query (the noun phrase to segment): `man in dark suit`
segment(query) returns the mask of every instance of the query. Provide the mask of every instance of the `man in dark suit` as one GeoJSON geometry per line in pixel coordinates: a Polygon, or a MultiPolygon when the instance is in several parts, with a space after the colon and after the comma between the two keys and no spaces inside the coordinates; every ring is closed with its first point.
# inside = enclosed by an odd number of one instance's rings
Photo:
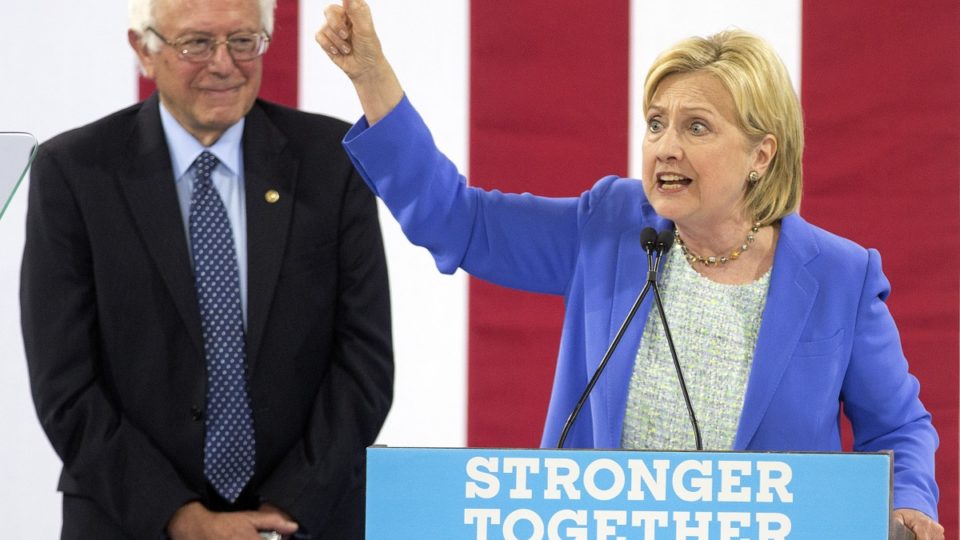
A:
{"type": "Polygon", "coordinates": [[[129,41],[159,92],[148,100],[42,144],[32,170],[21,286],[22,325],[34,399],[41,423],[64,464],[59,487],[63,494],[63,538],[105,539],[192,538],[258,539],[265,530],[304,538],[345,540],[363,537],[364,448],[375,440],[391,404],[393,369],[386,267],[374,198],[352,167],[340,145],[346,123],[258,101],[262,56],[269,43],[275,0],[133,0],[129,41]]]}

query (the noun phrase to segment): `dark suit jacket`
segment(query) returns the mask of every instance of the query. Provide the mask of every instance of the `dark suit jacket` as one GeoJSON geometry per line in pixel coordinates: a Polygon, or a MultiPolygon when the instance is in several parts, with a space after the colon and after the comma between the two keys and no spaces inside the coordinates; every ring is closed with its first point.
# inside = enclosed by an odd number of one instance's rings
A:
{"type": "MultiPolygon", "coordinates": [[[[210,500],[202,470],[204,432],[205,366],[198,305],[169,155],[161,126],[156,95],[144,102],[43,143],[32,169],[21,287],[22,325],[34,400],[41,423],[64,465],[59,488],[66,496],[82,498],[130,538],[156,538],[176,509],[190,500],[210,500]]],[[[362,489],[364,448],[374,441],[391,404],[393,368],[386,266],[374,197],[356,174],[340,145],[346,123],[258,101],[247,116],[243,138],[248,241],[248,371],[256,434],[256,472],[247,489],[288,512],[316,538],[353,538],[352,534],[330,529],[333,514],[362,530],[362,497],[353,496],[354,506],[337,508],[345,494],[362,489]],[[270,189],[280,192],[279,201],[268,203],[264,195],[270,189]]],[[[90,522],[90,516],[72,516],[66,504],[64,524],[90,522]]]]}

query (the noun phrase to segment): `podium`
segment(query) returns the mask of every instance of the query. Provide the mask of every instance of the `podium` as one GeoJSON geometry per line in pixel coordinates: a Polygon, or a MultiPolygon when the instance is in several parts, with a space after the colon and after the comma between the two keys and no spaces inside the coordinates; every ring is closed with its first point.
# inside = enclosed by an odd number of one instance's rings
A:
{"type": "Polygon", "coordinates": [[[12,198],[28,169],[37,150],[37,142],[34,136],[28,133],[10,132],[0,132],[0,219],[3,216],[12,198]]]}
{"type": "Polygon", "coordinates": [[[909,539],[913,535],[891,520],[893,453],[815,453],[671,452],[604,450],[391,448],[374,446],[367,450],[366,539],[371,540],[446,539],[455,540],[617,540],[704,539],[736,540],[909,539]]]}

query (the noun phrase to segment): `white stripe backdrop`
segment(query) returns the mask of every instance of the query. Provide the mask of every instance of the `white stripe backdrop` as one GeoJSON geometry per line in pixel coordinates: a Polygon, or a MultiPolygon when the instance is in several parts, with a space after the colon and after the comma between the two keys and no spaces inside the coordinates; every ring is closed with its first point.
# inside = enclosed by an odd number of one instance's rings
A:
{"type": "MultiPolygon", "coordinates": [[[[390,273],[396,372],[394,405],[377,442],[394,446],[463,446],[466,442],[467,323],[467,279],[462,270],[451,276],[439,274],[428,252],[407,242],[392,216],[381,203],[381,219],[390,273]]],[[[440,147],[462,171],[467,171],[468,126],[469,4],[467,0],[420,0],[413,2],[369,1],[383,46],[408,95],[431,127],[440,147]]],[[[313,39],[323,19],[324,3],[300,2],[300,104],[303,109],[354,121],[362,114],[349,79],[332,64],[313,39]]]]}
{"type": "MultiPolygon", "coordinates": [[[[0,87],[0,131],[32,131],[41,141],[136,101],[136,62],[126,43],[126,2],[78,3],[65,0],[38,0],[34,2],[5,2],[0,9],[0,20],[15,21],[0,34],[0,69],[5,81],[0,87]],[[83,36],[79,45],[67,45],[69,36],[83,36]]],[[[389,213],[382,213],[391,276],[397,370],[396,401],[378,442],[391,445],[460,446],[466,442],[467,291],[465,275],[440,276],[425,250],[408,245],[389,213]]],[[[57,538],[60,525],[59,496],[55,490],[60,463],[39,427],[30,397],[20,332],[18,291],[27,185],[23,186],[0,224],[0,379],[6,386],[0,396],[0,486],[0,515],[7,537],[57,538]]],[[[441,148],[465,172],[468,164],[469,0],[419,0],[403,2],[369,0],[385,47],[408,93],[430,125],[441,148]]],[[[630,170],[639,173],[639,142],[644,128],[642,115],[637,114],[642,80],[655,53],[683,37],[735,26],[759,33],[775,44],[799,88],[800,42],[800,0],[777,2],[742,0],[720,3],[709,0],[633,0],[631,4],[631,137],[630,170]]],[[[331,65],[315,44],[312,36],[323,20],[323,2],[301,2],[301,71],[300,84],[301,108],[353,121],[361,115],[348,80],[331,65]]]]}
{"type": "MultiPolygon", "coordinates": [[[[30,131],[41,141],[65,130],[84,124],[135,101],[137,93],[135,58],[126,43],[127,16],[125,2],[75,2],[68,0],[39,0],[35,2],[4,2],[0,8],[0,20],[7,22],[0,34],[0,67],[4,82],[0,85],[0,131],[30,131]]],[[[0,517],[5,537],[58,538],[60,527],[60,496],[56,489],[60,463],[39,426],[31,400],[19,324],[19,269],[23,246],[27,185],[24,181],[0,224],[0,379],[3,385],[0,398],[0,517]]]]}

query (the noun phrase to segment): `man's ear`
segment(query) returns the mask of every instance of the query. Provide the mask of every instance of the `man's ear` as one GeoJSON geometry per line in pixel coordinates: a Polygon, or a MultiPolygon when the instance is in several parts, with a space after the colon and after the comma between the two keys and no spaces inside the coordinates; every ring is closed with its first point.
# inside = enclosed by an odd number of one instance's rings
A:
{"type": "Polygon", "coordinates": [[[140,65],[141,71],[144,77],[150,79],[154,79],[154,56],[148,48],[146,41],[145,36],[132,29],[128,29],[128,41],[131,47],[137,55],[140,65]]]}

